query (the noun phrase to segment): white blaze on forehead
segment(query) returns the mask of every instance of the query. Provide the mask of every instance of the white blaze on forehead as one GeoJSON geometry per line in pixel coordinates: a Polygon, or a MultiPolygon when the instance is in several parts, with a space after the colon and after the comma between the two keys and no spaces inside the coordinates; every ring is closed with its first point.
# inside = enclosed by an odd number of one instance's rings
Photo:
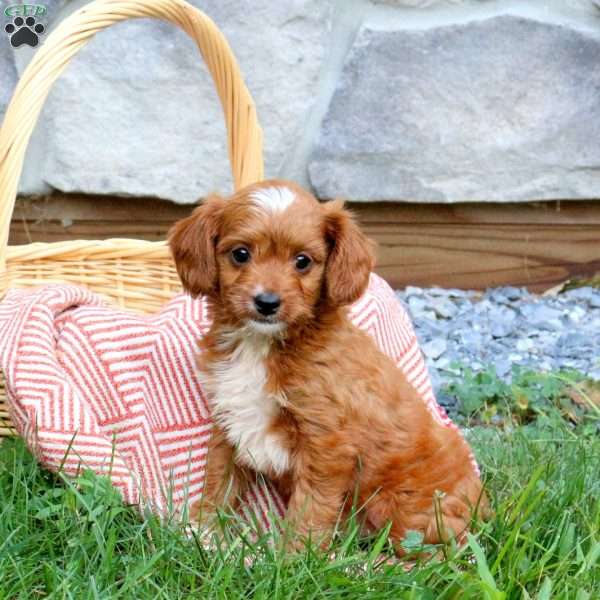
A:
{"type": "Polygon", "coordinates": [[[282,212],[286,210],[295,200],[296,196],[292,190],[286,187],[269,187],[257,189],[250,194],[250,198],[254,201],[256,205],[271,213],[282,212]]]}

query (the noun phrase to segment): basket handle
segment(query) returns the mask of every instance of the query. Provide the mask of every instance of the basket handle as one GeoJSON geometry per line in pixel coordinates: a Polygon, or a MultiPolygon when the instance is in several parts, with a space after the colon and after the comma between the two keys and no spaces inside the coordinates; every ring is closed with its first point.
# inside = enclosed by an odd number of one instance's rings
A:
{"type": "Polygon", "coordinates": [[[132,18],[153,17],[168,21],[178,26],[194,39],[210,72],[223,108],[228,136],[228,150],[235,189],[263,179],[262,131],[259,125],[253,100],[244,82],[237,62],[225,37],[209,17],[183,0],[95,0],[75,12],[59,24],[32,59],[19,81],[5,115],[0,134],[0,272],[4,272],[9,232],[19,179],[28,142],[51,86],[63,71],[72,57],[98,32],[115,23],[132,18]]]}

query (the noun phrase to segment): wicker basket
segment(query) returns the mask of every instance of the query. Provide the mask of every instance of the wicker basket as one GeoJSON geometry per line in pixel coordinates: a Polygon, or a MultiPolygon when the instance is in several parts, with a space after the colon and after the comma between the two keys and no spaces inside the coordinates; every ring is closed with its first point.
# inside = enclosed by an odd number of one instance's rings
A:
{"type": "MultiPolygon", "coordinates": [[[[180,290],[180,284],[166,243],[123,239],[96,241],[81,240],[55,243],[36,243],[8,248],[9,229],[27,144],[50,88],[76,53],[96,33],[116,23],[130,18],[151,17],[171,22],[187,32],[195,41],[213,79],[223,108],[228,136],[228,149],[235,189],[263,179],[262,132],[257,120],[255,107],[227,41],[211,19],[183,0],[96,0],[69,16],[50,35],[29,64],[18,84],[6,113],[0,134],[0,297],[11,287],[30,287],[50,283],[69,283],[82,285],[112,300],[122,307],[144,312],[154,312],[180,290]]],[[[0,437],[11,433],[5,391],[0,387],[0,437]]]]}

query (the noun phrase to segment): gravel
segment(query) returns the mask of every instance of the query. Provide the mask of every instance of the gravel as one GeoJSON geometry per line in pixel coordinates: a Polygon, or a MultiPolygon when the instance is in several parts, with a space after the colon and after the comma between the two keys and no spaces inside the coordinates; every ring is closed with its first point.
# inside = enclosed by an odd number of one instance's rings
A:
{"type": "Polygon", "coordinates": [[[441,389],[454,372],[453,364],[458,363],[479,371],[491,365],[500,377],[509,381],[513,364],[543,371],[550,371],[567,368],[577,370],[596,380],[600,380],[600,290],[589,287],[575,289],[556,295],[541,296],[528,292],[525,288],[501,287],[479,292],[437,288],[424,289],[410,286],[396,293],[411,315],[431,376],[434,387],[441,402],[443,395],[441,389]]]}

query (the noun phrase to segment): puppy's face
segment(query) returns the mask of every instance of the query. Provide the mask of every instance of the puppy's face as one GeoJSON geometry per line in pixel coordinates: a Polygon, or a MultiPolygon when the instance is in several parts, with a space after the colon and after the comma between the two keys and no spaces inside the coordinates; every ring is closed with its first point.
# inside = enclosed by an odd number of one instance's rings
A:
{"type": "Polygon", "coordinates": [[[169,239],[176,265],[185,289],[194,295],[205,294],[214,299],[217,310],[225,312],[234,323],[268,335],[282,334],[290,326],[316,318],[317,311],[352,303],[364,292],[374,262],[370,243],[358,228],[341,202],[320,203],[310,194],[294,184],[281,181],[271,181],[247,187],[228,199],[212,196],[189,217],[175,225],[169,239]]]}

